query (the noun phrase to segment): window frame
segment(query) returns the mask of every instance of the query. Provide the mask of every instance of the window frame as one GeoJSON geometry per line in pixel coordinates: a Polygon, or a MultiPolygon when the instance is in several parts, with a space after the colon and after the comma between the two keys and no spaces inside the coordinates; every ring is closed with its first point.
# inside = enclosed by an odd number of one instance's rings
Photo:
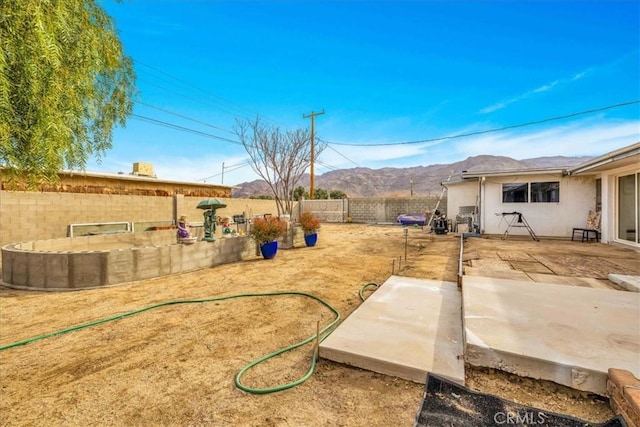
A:
{"type": "Polygon", "coordinates": [[[560,203],[560,181],[528,181],[526,182],[505,182],[501,184],[501,199],[503,204],[510,203],[560,203]],[[542,188],[542,191],[538,190],[538,187],[542,188]],[[544,197],[539,197],[541,195],[544,197]]]}
{"type": "Polygon", "coordinates": [[[502,203],[528,203],[529,197],[529,182],[511,182],[509,183],[502,183],[501,189],[502,191],[502,203]],[[524,200],[516,200],[518,197],[515,195],[524,192],[524,200]],[[505,187],[510,187],[512,190],[506,190],[509,192],[505,192],[505,187]],[[521,188],[526,187],[523,189],[521,188]],[[508,196],[511,195],[511,197],[508,196]]]}
{"type": "Polygon", "coordinates": [[[540,181],[538,182],[530,182],[529,188],[530,194],[529,198],[531,203],[559,203],[560,199],[560,181],[540,181]],[[534,197],[537,195],[548,196],[543,198],[543,200],[537,200],[538,197],[534,197]],[[534,186],[542,188],[542,192],[534,190],[534,186]],[[549,188],[550,187],[556,187],[554,188],[549,188]],[[544,188],[545,185],[547,188],[544,188]]]}

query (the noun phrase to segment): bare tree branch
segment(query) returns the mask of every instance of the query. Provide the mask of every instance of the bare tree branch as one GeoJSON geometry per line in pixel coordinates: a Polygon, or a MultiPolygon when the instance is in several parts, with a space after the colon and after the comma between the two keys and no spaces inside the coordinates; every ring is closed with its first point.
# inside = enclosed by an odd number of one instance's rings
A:
{"type": "MultiPolygon", "coordinates": [[[[283,131],[278,127],[263,124],[258,116],[253,120],[245,119],[236,121],[235,132],[250,157],[252,169],[268,184],[276,200],[279,215],[284,214],[291,214],[293,205],[292,195],[295,187],[310,164],[310,132],[306,129],[299,129],[283,131]]],[[[316,158],[322,151],[327,144],[321,143],[314,146],[316,158]]]]}

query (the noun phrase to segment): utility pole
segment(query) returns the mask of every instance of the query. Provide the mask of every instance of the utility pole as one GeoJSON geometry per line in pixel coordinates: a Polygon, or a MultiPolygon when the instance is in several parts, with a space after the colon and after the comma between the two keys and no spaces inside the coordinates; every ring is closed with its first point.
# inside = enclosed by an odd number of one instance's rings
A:
{"type": "Polygon", "coordinates": [[[320,112],[312,112],[307,115],[303,114],[303,118],[311,118],[311,133],[310,138],[311,142],[310,159],[310,187],[309,196],[310,200],[314,200],[314,164],[315,160],[314,158],[315,154],[314,141],[314,122],[315,116],[325,114],[324,109],[320,112]]]}
{"type": "Polygon", "coordinates": [[[222,162],[222,167],[221,180],[221,184],[224,184],[224,174],[225,164],[226,163],[222,162]]]}

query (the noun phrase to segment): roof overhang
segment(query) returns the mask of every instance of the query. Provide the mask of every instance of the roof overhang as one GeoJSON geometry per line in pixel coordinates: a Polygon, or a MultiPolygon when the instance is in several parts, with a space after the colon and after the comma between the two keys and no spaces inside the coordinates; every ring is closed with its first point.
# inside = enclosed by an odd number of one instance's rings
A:
{"type": "Polygon", "coordinates": [[[463,171],[462,176],[463,179],[475,179],[483,177],[490,177],[511,176],[516,175],[520,176],[525,175],[557,174],[561,175],[566,173],[566,169],[550,168],[541,168],[537,169],[518,169],[494,171],[475,171],[467,172],[463,171]]]}
{"type": "Polygon", "coordinates": [[[579,174],[600,172],[635,164],[636,165],[640,164],[640,141],[638,143],[613,151],[572,168],[567,171],[569,175],[575,175],[579,174]]]}

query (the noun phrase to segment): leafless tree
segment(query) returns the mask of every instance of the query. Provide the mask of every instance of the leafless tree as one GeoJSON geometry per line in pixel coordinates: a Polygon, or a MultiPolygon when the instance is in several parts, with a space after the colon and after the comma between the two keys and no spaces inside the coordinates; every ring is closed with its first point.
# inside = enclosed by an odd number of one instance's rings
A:
{"type": "MultiPolygon", "coordinates": [[[[280,127],[264,124],[258,115],[254,120],[246,119],[236,121],[235,132],[250,157],[252,169],[268,184],[274,195],[279,215],[284,214],[291,214],[293,205],[292,195],[293,191],[306,170],[310,165],[311,149],[309,129],[281,130],[280,127]]],[[[326,143],[315,143],[314,148],[316,158],[326,148],[326,143]]]]}

